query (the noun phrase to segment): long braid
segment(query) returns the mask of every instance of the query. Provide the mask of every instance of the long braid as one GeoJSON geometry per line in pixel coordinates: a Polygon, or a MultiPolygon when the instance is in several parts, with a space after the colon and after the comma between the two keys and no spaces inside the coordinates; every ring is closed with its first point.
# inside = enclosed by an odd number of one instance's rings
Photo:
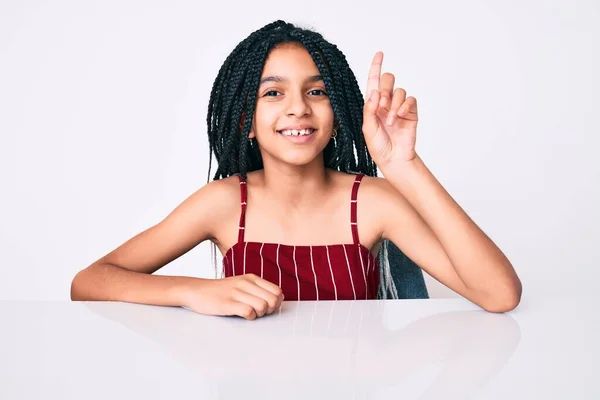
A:
{"type": "MultiPolygon", "coordinates": [[[[369,171],[364,173],[371,176],[377,176],[377,168],[368,151],[362,130],[364,101],[362,94],[358,91],[351,89],[358,86],[357,79],[353,73],[347,73],[352,72],[345,56],[335,45],[331,45],[332,50],[339,56],[334,58],[340,63],[340,71],[342,78],[342,83],[346,90],[344,91],[351,97],[347,99],[347,103],[351,110],[352,115],[356,115],[359,117],[353,119],[356,123],[353,132],[355,134],[355,148],[357,152],[358,162],[358,169],[362,171],[369,171]]],[[[329,49],[327,47],[325,55],[329,49]]]]}
{"type": "MultiPolygon", "coordinates": [[[[345,89],[340,91],[341,95],[337,101],[342,102],[344,106],[344,113],[353,117],[345,119],[340,120],[341,141],[340,155],[353,153],[354,143],[357,136],[362,136],[362,113],[355,113],[351,106],[351,95],[347,89],[351,89],[344,85],[344,79],[342,67],[336,54],[332,54],[330,44],[322,40],[322,52],[327,59],[331,59],[332,70],[332,74],[338,87],[345,89]],[[348,126],[342,125],[342,120],[344,124],[348,126]]],[[[346,164],[342,167],[347,171],[357,171],[356,161],[354,157],[344,157],[346,164]]]]}
{"type": "Polygon", "coordinates": [[[262,68],[269,51],[270,43],[268,42],[262,43],[259,48],[254,52],[253,56],[249,61],[250,66],[249,69],[250,72],[246,80],[247,84],[244,88],[244,92],[249,93],[246,102],[246,117],[244,123],[242,134],[240,152],[244,156],[239,158],[239,170],[243,177],[246,177],[246,173],[248,169],[253,170],[257,169],[261,166],[253,165],[251,151],[248,146],[249,142],[248,136],[252,126],[254,110],[256,105],[257,92],[259,87],[260,79],[262,72],[262,68]]]}

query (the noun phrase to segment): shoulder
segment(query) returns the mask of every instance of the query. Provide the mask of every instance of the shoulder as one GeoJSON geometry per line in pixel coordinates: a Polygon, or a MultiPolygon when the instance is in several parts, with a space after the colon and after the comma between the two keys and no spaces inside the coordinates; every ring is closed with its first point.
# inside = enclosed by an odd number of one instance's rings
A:
{"type": "MultiPolygon", "coordinates": [[[[210,199],[210,203],[217,205],[219,210],[214,210],[223,213],[228,213],[235,209],[239,209],[241,200],[241,190],[240,186],[241,180],[236,174],[228,177],[212,181],[199,190],[198,193],[202,192],[202,197],[210,199]]],[[[246,173],[247,178],[245,180],[248,186],[260,185],[262,178],[262,174],[260,170],[246,173]]]]}
{"type": "MultiPolygon", "coordinates": [[[[389,182],[384,177],[372,177],[364,174],[359,185],[358,196],[366,201],[375,200],[384,200],[394,196],[397,192],[389,182]]],[[[359,175],[358,173],[349,173],[336,171],[332,171],[331,173],[335,185],[344,188],[352,187],[354,183],[359,175]]]]}
{"type": "Polygon", "coordinates": [[[364,176],[361,181],[360,187],[358,193],[358,203],[361,208],[370,210],[370,215],[378,220],[382,223],[388,222],[393,219],[400,218],[410,211],[411,206],[406,199],[388,180],[383,177],[378,177],[364,176]]]}
{"type": "MultiPolygon", "coordinates": [[[[382,177],[375,177],[363,175],[358,186],[357,196],[358,218],[359,226],[366,229],[378,232],[378,234],[382,234],[385,227],[390,219],[396,219],[405,213],[407,203],[404,197],[390,184],[388,180],[382,177]]],[[[336,171],[334,175],[338,187],[345,192],[354,185],[358,174],[339,172],[336,171]]]]}
{"type": "Polygon", "coordinates": [[[212,181],[205,185],[200,191],[202,191],[206,197],[210,199],[212,203],[219,206],[219,208],[224,209],[228,208],[230,206],[239,206],[241,197],[240,192],[240,179],[236,175],[212,181]]]}
{"type": "Polygon", "coordinates": [[[388,180],[382,177],[375,177],[364,175],[361,180],[359,194],[362,198],[368,201],[385,201],[394,199],[400,193],[390,184],[388,180]]]}
{"type": "MultiPolygon", "coordinates": [[[[363,175],[359,185],[357,195],[358,203],[358,207],[364,211],[369,210],[369,214],[372,218],[378,215],[383,216],[392,209],[397,210],[399,205],[401,208],[405,203],[405,199],[392,185],[388,180],[382,177],[363,175]]],[[[352,187],[356,179],[359,174],[337,172],[337,178],[340,186],[345,188],[352,187]]]]}
{"type": "Polygon", "coordinates": [[[209,222],[212,220],[217,220],[230,213],[235,208],[239,207],[240,201],[239,177],[235,176],[212,181],[199,188],[194,192],[183,202],[182,206],[189,211],[190,217],[196,216],[204,222],[209,222]]]}

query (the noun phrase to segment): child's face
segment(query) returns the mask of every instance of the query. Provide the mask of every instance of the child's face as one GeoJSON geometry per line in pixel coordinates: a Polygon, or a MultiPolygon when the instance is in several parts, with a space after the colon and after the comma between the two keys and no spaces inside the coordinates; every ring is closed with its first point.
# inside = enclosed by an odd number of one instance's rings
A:
{"type": "Polygon", "coordinates": [[[262,83],[259,88],[253,125],[250,137],[256,137],[261,149],[263,161],[270,159],[292,165],[307,165],[318,157],[331,139],[334,120],[333,111],[318,69],[309,53],[300,45],[287,45],[273,50],[266,61],[261,78],[262,83]],[[281,131],[287,128],[310,129],[297,131],[281,131]]]}

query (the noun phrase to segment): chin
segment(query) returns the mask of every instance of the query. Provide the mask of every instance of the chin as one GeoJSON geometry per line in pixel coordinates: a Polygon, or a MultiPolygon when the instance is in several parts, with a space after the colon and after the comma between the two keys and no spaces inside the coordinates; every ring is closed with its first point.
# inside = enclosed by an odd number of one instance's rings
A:
{"type": "Polygon", "coordinates": [[[317,158],[322,156],[322,152],[290,151],[278,157],[280,161],[286,164],[296,166],[304,166],[312,163],[317,158]]]}

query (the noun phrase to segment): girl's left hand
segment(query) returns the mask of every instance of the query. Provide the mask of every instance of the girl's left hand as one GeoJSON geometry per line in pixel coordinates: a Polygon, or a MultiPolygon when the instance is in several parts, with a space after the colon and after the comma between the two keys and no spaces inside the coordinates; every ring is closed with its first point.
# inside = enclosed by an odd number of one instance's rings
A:
{"type": "Polygon", "coordinates": [[[394,89],[395,78],[393,74],[386,73],[381,76],[381,69],[383,58],[383,52],[377,52],[374,57],[370,68],[367,89],[367,99],[365,100],[363,120],[363,132],[369,153],[378,166],[383,166],[391,163],[412,161],[416,156],[415,146],[416,140],[416,129],[418,120],[417,103],[414,97],[406,97],[406,91],[401,88],[394,89]]]}

